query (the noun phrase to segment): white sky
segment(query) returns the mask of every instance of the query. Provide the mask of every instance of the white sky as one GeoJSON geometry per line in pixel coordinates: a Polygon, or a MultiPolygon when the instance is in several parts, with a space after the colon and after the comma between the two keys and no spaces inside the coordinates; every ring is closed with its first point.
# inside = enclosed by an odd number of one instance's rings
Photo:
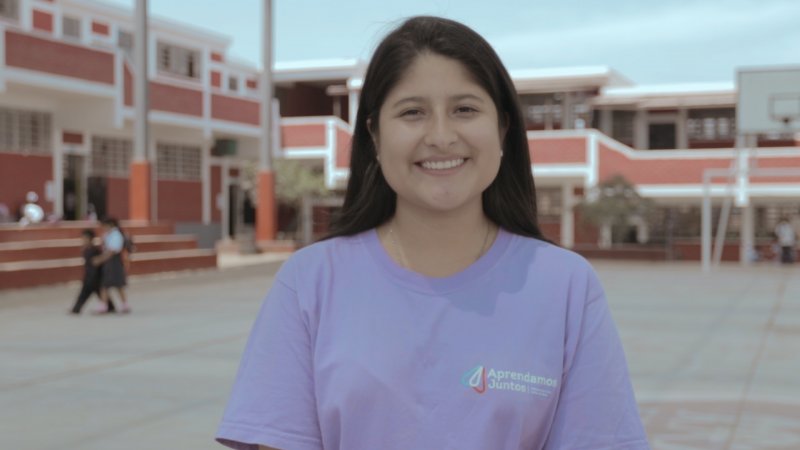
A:
{"type": "MultiPolygon", "coordinates": [[[[402,0],[273,0],[273,20],[275,25],[274,58],[280,62],[311,59],[360,58],[367,60],[378,40],[404,17],[421,14],[441,15],[463,22],[482,34],[494,47],[509,70],[594,65],[608,65],[637,83],[647,84],[718,81],[733,81],[736,67],[800,64],[800,0],[402,0]]],[[[260,67],[261,43],[261,0],[149,0],[150,13],[213,30],[232,38],[231,54],[260,67]]],[[[132,8],[135,0],[100,0],[132,8]]]]}

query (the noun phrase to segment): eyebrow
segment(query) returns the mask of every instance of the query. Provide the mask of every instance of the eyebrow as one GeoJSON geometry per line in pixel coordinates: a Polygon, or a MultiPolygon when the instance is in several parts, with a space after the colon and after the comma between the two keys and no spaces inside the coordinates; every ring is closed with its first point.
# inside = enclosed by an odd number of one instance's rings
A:
{"type": "MultiPolygon", "coordinates": [[[[395,108],[405,103],[415,103],[424,102],[426,98],[419,96],[413,96],[400,99],[391,106],[395,108]]],[[[450,97],[449,100],[454,101],[461,101],[467,99],[475,100],[483,104],[484,100],[480,97],[473,94],[461,94],[450,97]]]]}

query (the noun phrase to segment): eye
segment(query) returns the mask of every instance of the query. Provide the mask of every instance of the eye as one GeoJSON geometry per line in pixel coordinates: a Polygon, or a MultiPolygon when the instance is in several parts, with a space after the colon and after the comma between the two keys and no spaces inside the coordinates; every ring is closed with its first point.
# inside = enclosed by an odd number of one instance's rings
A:
{"type": "Polygon", "coordinates": [[[408,117],[412,118],[419,117],[423,114],[422,110],[418,109],[409,109],[404,111],[399,115],[402,117],[408,117]]]}
{"type": "Polygon", "coordinates": [[[460,106],[456,108],[456,113],[460,115],[470,115],[478,112],[478,110],[470,106],[460,106]]]}

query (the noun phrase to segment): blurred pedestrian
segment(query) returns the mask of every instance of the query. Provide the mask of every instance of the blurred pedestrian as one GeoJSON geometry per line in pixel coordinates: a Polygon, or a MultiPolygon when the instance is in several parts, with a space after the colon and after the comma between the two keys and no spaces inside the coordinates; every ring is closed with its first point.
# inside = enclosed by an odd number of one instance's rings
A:
{"type": "Polygon", "coordinates": [[[783,216],[775,228],[775,234],[777,238],[779,246],[781,247],[781,262],[784,264],[791,264],[794,262],[796,249],[797,234],[787,217],[783,216]]]}
{"type": "MultiPolygon", "coordinates": [[[[93,264],[93,259],[102,253],[101,248],[93,242],[96,236],[94,231],[90,229],[84,229],[81,234],[82,238],[82,254],[84,262],[84,270],[82,286],[74,305],[70,312],[76,315],[80,314],[82,307],[93,294],[96,294],[98,298],[102,300],[101,293],[102,268],[93,264]]],[[[113,302],[109,302],[108,307],[108,312],[115,312],[116,310],[113,302]]]]}
{"type": "Polygon", "coordinates": [[[125,288],[127,284],[125,267],[122,254],[125,248],[125,237],[116,219],[112,218],[106,218],[101,222],[104,230],[102,254],[93,258],[94,264],[102,267],[101,300],[101,304],[93,313],[100,314],[111,312],[110,305],[110,289],[116,289],[121,301],[120,313],[127,313],[131,311],[127,301],[125,288]]]}

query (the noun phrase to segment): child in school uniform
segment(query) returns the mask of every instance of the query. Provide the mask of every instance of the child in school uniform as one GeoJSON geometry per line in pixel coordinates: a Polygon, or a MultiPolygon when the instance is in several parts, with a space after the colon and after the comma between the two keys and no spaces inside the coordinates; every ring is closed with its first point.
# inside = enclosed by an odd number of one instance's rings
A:
{"type": "MultiPolygon", "coordinates": [[[[102,271],[101,267],[95,266],[92,261],[93,258],[101,254],[102,250],[98,246],[94,244],[95,234],[93,230],[89,229],[84,229],[81,234],[82,238],[82,255],[84,262],[84,271],[82,287],[73,307],[70,312],[76,315],[80,314],[82,307],[91,296],[95,294],[100,298],[100,293],[102,278],[102,271]]],[[[109,306],[109,311],[116,311],[112,302],[109,306]]]]}

